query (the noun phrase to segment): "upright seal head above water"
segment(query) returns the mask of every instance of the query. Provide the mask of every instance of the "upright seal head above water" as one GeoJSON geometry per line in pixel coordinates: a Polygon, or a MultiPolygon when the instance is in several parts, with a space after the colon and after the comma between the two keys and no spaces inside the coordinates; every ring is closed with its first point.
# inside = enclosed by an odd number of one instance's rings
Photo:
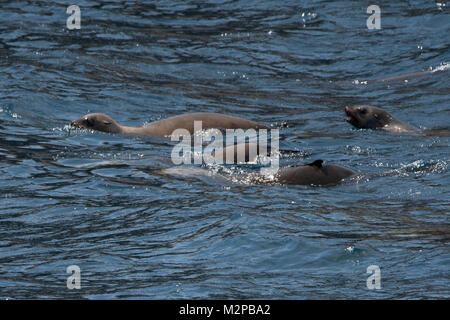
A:
{"type": "Polygon", "coordinates": [[[217,113],[206,113],[192,113],[175,116],[152,122],[140,127],[136,127],[122,126],[110,117],[104,114],[98,113],[88,114],[78,119],[71,122],[71,127],[91,129],[111,133],[134,134],[164,136],[169,136],[177,129],[187,129],[192,135],[194,132],[194,121],[202,121],[202,129],[209,129],[213,128],[222,129],[269,129],[269,127],[254,121],[249,120],[233,116],[225,115],[217,113]]]}
{"type": "Polygon", "coordinates": [[[420,132],[420,129],[410,125],[395,118],[390,114],[384,110],[380,108],[369,106],[360,105],[360,106],[345,107],[345,111],[347,116],[347,122],[358,128],[363,129],[379,129],[389,131],[391,132],[404,133],[420,132]]]}

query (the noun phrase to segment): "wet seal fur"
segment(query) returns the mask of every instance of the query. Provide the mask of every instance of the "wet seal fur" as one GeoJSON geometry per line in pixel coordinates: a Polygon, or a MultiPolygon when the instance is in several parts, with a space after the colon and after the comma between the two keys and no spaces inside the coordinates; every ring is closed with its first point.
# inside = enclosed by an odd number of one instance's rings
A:
{"type": "Polygon", "coordinates": [[[186,177],[192,177],[198,179],[205,177],[213,177],[217,178],[219,182],[228,181],[231,183],[246,184],[271,185],[271,186],[280,185],[298,185],[323,187],[338,185],[346,179],[359,175],[359,172],[349,168],[333,164],[323,164],[323,160],[317,160],[308,164],[280,168],[274,175],[266,175],[254,172],[248,173],[242,173],[229,177],[219,173],[210,171],[203,168],[181,167],[175,167],[163,170],[166,173],[186,177]]]}
{"type": "Polygon", "coordinates": [[[191,113],[174,116],[149,123],[143,126],[138,127],[122,126],[113,119],[105,114],[97,113],[88,114],[78,119],[71,122],[71,126],[77,128],[82,128],[96,130],[109,133],[145,135],[151,135],[168,137],[177,129],[184,129],[189,130],[190,134],[194,134],[194,121],[202,121],[202,130],[214,128],[221,129],[269,129],[269,127],[254,121],[248,120],[243,118],[215,113],[191,113]]]}
{"type": "Polygon", "coordinates": [[[341,182],[345,179],[354,176],[358,174],[358,172],[352,169],[334,164],[323,164],[323,160],[315,160],[314,162],[304,165],[280,168],[275,176],[275,180],[277,183],[291,185],[301,185],[324,186],[335,185],[341,182]]]}
{"type": "Polygon", "coordinates": [[[381,108],[363,105],[357,105],[359,106],[345,107],[345,112],[347,116],[346,121],[356,127],[362,129],[379,129],[391,132],[400,133],[421,133],[420,129],[399,120],[395,118],[390,114],[381,108]]]}

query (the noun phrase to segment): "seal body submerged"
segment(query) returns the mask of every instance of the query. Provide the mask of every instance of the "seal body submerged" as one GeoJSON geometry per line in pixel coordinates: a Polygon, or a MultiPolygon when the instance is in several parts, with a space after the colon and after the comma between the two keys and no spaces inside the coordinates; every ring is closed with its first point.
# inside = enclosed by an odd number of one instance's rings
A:
{"type": "Polygon", "coordinates": [[[422,131],[420,129],[399,120],[395,118],[390,114],[381,108],[369,106],[361,105],[359,106],[345,107],[345,111],[347,116],[347,122],[358,128],[363,129],[379,129],[392,132],[403,133],[418,133],[422,131]]]}
{"type": "Polygon", "coordinates": [[[317,160],[309,164],[291,167],[280,168],[274,179],[280,184],[297,185],[310,185],[319,186],[334,185],[339,183],[345,179],[357,175],[358,172],[349,168],[333,164],[329,164],[323,165],[323,160],[317,160]]]}
{"type": "Polygon", "coordinates": [[[317,186],[331,186],[336,185],[348,178],[358,175],[359,172],[349,168],[333,164],[329,164],[323,165],[323,160],[317,160],[309,164],[280,168],[274,176],[269,176],[254,172],[234,175],[230,177],[202,168],[197,168],[193,171],[191,167],[174,167],[169,170],[163,171],[166,173],[186,177],[200,178],[205,176],[218,177],[227,181],[235,183],[278,185],[294,185],[317,186]]]}
{"type": "Polygon", "coordinates": [[[122,126],[110,117],[104,114],[98,113],[88,114],[78,119],[71,122],[71,126],[78,128],[83,128],[96,130],[109,133],[134,134],[164,136],[169,136],[177,129],[187,129],[192,135],[194,132],[194,121],[202,121],[202,129],[209,129],[213,128],[224,129],[268,129],[269,127],[254,121],[249,120],[238,117],[214,113],[206,113],[192,113],[179,115],[156,121],[150,123],[140,127],[136,127],[122,126]]]}

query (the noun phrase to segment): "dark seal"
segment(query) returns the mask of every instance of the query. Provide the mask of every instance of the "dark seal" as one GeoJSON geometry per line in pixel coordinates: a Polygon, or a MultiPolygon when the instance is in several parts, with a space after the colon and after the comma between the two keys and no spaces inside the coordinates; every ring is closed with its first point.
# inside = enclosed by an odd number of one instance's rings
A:
{"type": "Polygon", "coordinates": [[[418,133],[422,131],[420,129],[410,125],[395,118],[390,114],[384,110],[380,108],[371,106],[359,105],[360,106],[345,107],[345,112],[347,116],[347,122],[358,128],[363,129],[378,129],[385,130],[390,132],[403,133],[418,133]]]}
{"type": "Polygon", "coordinates": [[[359,173],[353,169],[333,164],[323,164],[323,160],[317,160],[313,162],[305,165],[280,168],[275,177],[275,181],[281,184],[296,185],[326,186],[338,184],[347,178],[357,175],[359,173]]]}

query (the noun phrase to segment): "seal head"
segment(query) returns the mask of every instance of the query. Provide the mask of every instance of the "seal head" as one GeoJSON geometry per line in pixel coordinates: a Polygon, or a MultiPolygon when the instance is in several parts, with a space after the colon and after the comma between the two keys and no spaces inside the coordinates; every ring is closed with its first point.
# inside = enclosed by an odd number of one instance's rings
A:
{"type": "Polygon", "coordinates": [[[395,133],[419,133],[422,131],[420,129],[399,120],[395,118],[390,114],[386,111],[380,108],[369,106],[363,106],[359,106],[345,107],[345,111],[347,116],[347,122],[358,128],[363,129],[379,129],[395,133]]]}
{"type": "Polygon", "coordinates": [[[77,128],[82,128],[96,130],[104,132],[113,133],[122,133],[121,126],[117,122],[110,117],[104,114],[98,113],[91,113],[93,114],[88,114],[78,119],[71,122],[71,126],[77,128]]]}
{"type": "Polygon", "coordinates": [[[382,109],[376,107],[366,106],[351,106],[353,107],[346,106],[345,110],[347,117],[346,121],[356,127],[362,129],[380,129],[385,127],[393,122],[394,118],[388,113],[382,109]]]}

